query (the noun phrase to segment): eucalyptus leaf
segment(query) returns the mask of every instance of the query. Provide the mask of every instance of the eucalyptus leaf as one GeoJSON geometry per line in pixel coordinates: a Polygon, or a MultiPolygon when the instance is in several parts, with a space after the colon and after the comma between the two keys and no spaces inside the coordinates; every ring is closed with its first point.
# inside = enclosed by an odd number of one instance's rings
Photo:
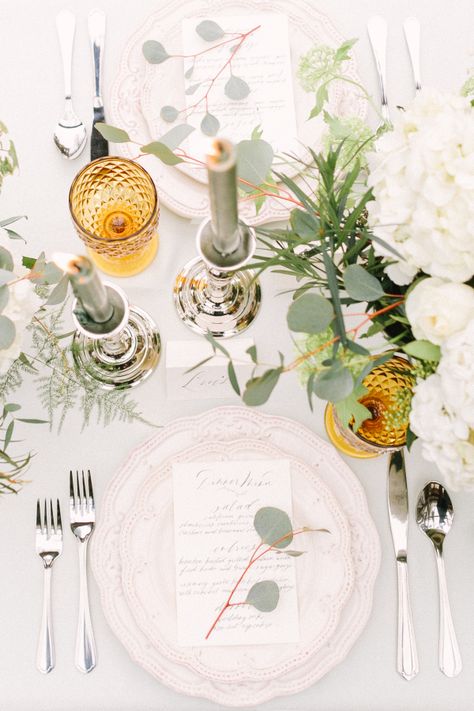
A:
{"type": "Polygon", "coordinates": [[[15,340],[16,331],[14,323],[10,319],[4,315],[0,315],[0,350],[9,348],[15,340]]]}
{"type": "Polygon", "coordinates": [[[364,406],[359,400],[363,395],[367,393],[367,389],[363,386],[358,386],[348,397],[334,404],[338,416],[344,426],[348,426],[352,419],[353,421],[352,429],[355,433],[358,430],[364,421],[372,418],[372,414],[369,409],[364,406]]]}
{"type": "Polygon", "coordinates": [[[5,450],[7,449],[12,437],[14,428],[15,421],[11,420],[7,427],[4,438],[3,447],[4,451],[5,450]]]}
{"type": "Polygon", "coordinates": [[[234,366],[231,360],[229,360],[228,365],[228,374],[229,380],[233,389],[236,393],[236,394],[240,396],[240,389],[237,378],[234,366]]]}
{"type": "Polygon", "coordinates": [[[4,413],[11,412],[15,412],[21,409],[21,405],[13,403],[9,403],[5,405],[3,409],[4,413]]]}
{"type": "Polygon", "coordinates": [[[256,513],[254,519],[254,526],[262,541],[262,542],[279,549],[283,549],[290,545],[293,539],[291,520],[286,512],[281,509],[274,507],[262,507],[256,513]]]}
{"type": "Polygon", "coordinates": [[[171,149],[163,143],[159,141],[154,141],[144,146],[140,149],[145,153],[154,155],[160,159],[164,164],[172,166],[183,162],[183,159],[175,155],[171,149]]]}
{"type": "Polygon", "coordinates": [[[383,296],[384,292],[383,288],[378,279],[361,266],[357,264],[351,264],[344,270],[344,285],[346,290],[350,297],[357,301],[365,301],[370,302],[379,299],[383,296]]]}
{"type": "Polygon", "coordinates": [[[13,271],[14,265],[13,259],[11,253],[4,247],[0,245],[0,268],[11,272],[13,271]]]}
{"type": "Polygon", "coordinates": [[[427,340],[415,340],[402,347],[405,353],[415,358],[423,360],[438,362],[441,357],[441,350],[439,346],[434,344],[427,340]]]}
{"type": "Polygon", "coordinates": [[[262,376],[253,378],[248,381],[243,396],[243,400],[246,405],[251,406],[257,406],[266,402],[270,396],[278,381],[283,369],[280,367],[265,371],[262,376]]]}
{"type": "Polygon", "coordinates": [[[16,418],[17,421],[23,422],[29,424],[45,424],[49,423],[49,420],[46,420],[34,418],[16,418]]]}
{"type": "Polygon", "coordinates": [[[6,284],[14,279],[14,275],[13,274],[10,270],[2,269],[0,267],[0,286],[6,284]]]}
{"type": "Polygon", "coordinates": [[[255,345],[251,345],[246,351],[249,355],[254,364],[258,363],[257,362],[257,349],[255,345]]]}
{"type": "Polygon", "coordinates": [[[0,287],[0,313],[5,308],[8,303],[9,299],[9,289],[7,285],[4,285],[0,287]]]}
{"type": "Polygon", "coordinates": [[[170,105],[167,105],[162,107],[160,114],[161,117],[165,122],[170,123],[174,122],[178,116],[178,111],[175,107],[170,105]]]}
{"type": "Polygon", "coordinates": [[[160,137],[159,142],[167,146],[172,151],[176,149],[195,129],[194,127],[188,124],[180,124],[172,128],[160,137]]]}
{"type": "Polygon", "coordinates": [[[226,83],[224,88],[224,92],[229,99],[238,101],[244,99],[248,96],[250,92],[250,88],[246,81],[239,77],[234,75],[232,75],[226,83]]]}
{"type": "Polygon", "coordinates": [[[253,585],[248,592],[245,602],[253,606],[258,610],[262,612],[271,612],[277,607],[280,594],[279,587],[276,582],[269,580],[261,581],[253,585]]]}
{"type": "Polygon", "coordinates": [[[185,90],[185,94],[187,95],[191,95],[194,94],[201,85],[201,81],[190,86],[185,90]]]}
{"type": "Polygon", "coordinates": [[[283,553],[291,557],[298,557],[304,554],[304,551],[290,550],[286,551],[283,553]]]}
{"type": "Polygon", "coordinates": [[[291,211],[290,219],[290,223],[293,230],[297,235],[304,239],[316,239],[318,236],[318,232],[320,225],[316,218],[307,212],[297,208],[291,211]]]}
{"type": "Polygon", "coordinates": [[[115,143],[119,143],[131,141],[128,134],[125,130],[109,125],[105,123],[96,123],[95,126],[101,135],[108,141],[115,143]]]}
{"type": "Polygon", "coordinates": [[[145,58],[149,63],[154,64],[159,64],[167,60],[170,56],[164,47],[163,44],[155,40],[147,40],[142,47],[142,51],[145,58]]]}
{"type": "Polygon", "coordinates": [[[222,38],[225,34],[223,29],[215,21],[209,20],[205,20],[196,25],[196,33],[203,39],[208,42],[215,41],[222,38]]]}
{"type": "Polygon", "coordinates": [[[325,370],[318,376],[314,383],[314,391],[319,398],[335,403],[346,398],[353,391],[354,383],[352,373],[344,366],[340,362],[325,370]]]}
{"type": "MultiPolygon", "coordinates": [[[[274,154],[272,146],[267,142],[261,139],[247,140],[240,141],[237,145],[237,171],[238,177],[251,183],[255,186],[261,185],[266,179],[272,167],[274,154]]],[[[242,187],[246,190],[246,185],[242,187]]]]}
{"type": "Polygon", "coordinates": [[[330,324],[334,317],[334,310],[330,301],[321,295],[310,293],[305,293],[293,302],[288,309],[287,318],[288,327],[291,331],[308,333],[313,334],[318,333],[326,329],[330,324]]]}
{"type": "Polygon", "coordinates": [[[190,79],[193,73],[194,69],[194,62],[186,71],[184,75],[186,79],[190,79]]]}
{"type": "Polygon", "coordinates": [[[67,295],[68,291],[69,283],[69,277],[66,273],[57,284],[51,292],[46,302],[46,306],[55,305],[62,303],[65,299],[67,295]]]}
{"type": "Polygon", "coordinates": [[[28,219],[26,215],[18,215],[20,216],[15,216],[1,220],[0,221],[0,227],[5,227],[13,223],[22,219],[28,219]]]}
{"type": "Polygon", "coordinates": [[[220,123],[216,116],[209,113],[206,113],[201,122],[200,126],[202,133],[208,136],[215,136],[218,132],[220,127],[220,123]]]}
{"type": "Polygon", "coordinates": [[[6,231],[10,239],[15,240],[20,240],[24,242],[26,245],[26,240],[20,234],[13,230],[9,228],[5,228],[6,231]]]}

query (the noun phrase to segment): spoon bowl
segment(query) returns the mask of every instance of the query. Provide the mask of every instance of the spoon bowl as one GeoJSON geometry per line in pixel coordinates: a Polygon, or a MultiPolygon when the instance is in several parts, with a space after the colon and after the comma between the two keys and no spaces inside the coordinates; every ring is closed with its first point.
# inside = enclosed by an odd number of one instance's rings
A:
{"type": "Polygon", "coordinates": [[[432,541],[434,545],[442,545],[445,537],[450,532],[454,517],[454,512],[451,499],[446,489],[438,482],[432,481],[425,485],[418,498],[416,510],[416,517],[418,526],[432,541]]]}

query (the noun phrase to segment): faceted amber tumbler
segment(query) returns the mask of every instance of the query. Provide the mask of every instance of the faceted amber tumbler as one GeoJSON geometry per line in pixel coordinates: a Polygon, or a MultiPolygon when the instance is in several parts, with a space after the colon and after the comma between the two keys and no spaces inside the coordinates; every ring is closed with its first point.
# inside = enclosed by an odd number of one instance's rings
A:
{"type": "Polygon", "coordinates": [[[144,270],[154,260],[158,245],[158,235],[159,203],[154,182],[146,170],[136,162],[121,157],[111,156],[97,159],[83,168],[75,178],[70,188],[69,199],[70,211],[76,231],[87,247],[91,258],[101,270],[114,276],[131,276],[144,270]]]}
{"type": "Polygon", "coordinates": [[[395,356],[388,361],[374,368],[366,377],[363,382],[368,391],[359,401],[369,409],[372,415],[372,419],[366,419],[355,433],[351,427],[344,426],[338,418],[335,408],[329,403],[326,409],[325,422],[327,433],[333,444],[344,453],[354,457],[363,458],[375,457],[386,452],[397,450],[405,445],[408,426],[408,421],[392,425],[388,416],[396,407],[396,397],[401,390],[410,389],[413,385],[413,379],[410,362],[401,357],[395,356]]]}

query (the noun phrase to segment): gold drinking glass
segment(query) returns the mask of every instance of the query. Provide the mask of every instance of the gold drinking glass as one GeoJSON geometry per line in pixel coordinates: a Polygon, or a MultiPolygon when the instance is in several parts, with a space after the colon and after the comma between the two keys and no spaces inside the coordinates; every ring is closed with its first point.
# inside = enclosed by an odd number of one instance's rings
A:
{"type": "Polygon", "coordinates": [[[371,411],[372,418],[364,421],[355,433],[351,427],[344,426],[338,418],[335,408],[329,403],[326,409],[325,418],[326,430],[331,441],[339,450],[348,455],[359,458],[369,458],[378,456],[386,452],[394,451],[405,446],[408,421],[400,422],[397,417],[394,424],[391,414],[397,409],[397,398],[402,390],[411,389],[413,385],[413,377],[410,363],[400,356],[395,356],[388,361],[374,368],[366,377],[363,382],[368,391],[359,401],[371,411]]]}
{"type": "Polygon", "coordinates": [[[154,259],[158,245],[158,233],[159,204],[155,186],[151,177],[140,164],[124,158],[112,156],[97,159],[83,168],[74,179],[69,192],[69,207],[76,231],[87,247],[91,258],[102,271],[114,276],[131,276],[144,270],[154,259]]]}

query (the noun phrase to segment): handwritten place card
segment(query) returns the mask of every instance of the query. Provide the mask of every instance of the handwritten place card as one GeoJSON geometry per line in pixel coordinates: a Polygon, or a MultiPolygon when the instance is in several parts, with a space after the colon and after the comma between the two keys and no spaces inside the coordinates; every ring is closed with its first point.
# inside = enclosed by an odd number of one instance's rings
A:
{"type": "MultiPolygon", "coordinates": [[[[253,28],[259,28],[247,38],[231,62],[232,73],[246,82],[251,90],[247,98],[233,101],[224,94],[224,87],[230,76],[229,65],[222,71],[215,81],[209,94],[208,111],[220,121],[219,134],[235,142],[250,138],[253,130],[259,125],[263,131],[262,138],[269,142],[275,151],[292,151],[298,149],[288,30],[288,20],[286,16],[271,12],[237,16],[221,16],[202,18],[216,21],[226,33],[248,32],[253,28]]],[[[190,115],[187,122],[197,128],[187,140],[187,147],[191,155],[202,159],[209,150],[209,139],[199,128],[206,111],[204,102],[194,109],[196,99],[218,73],[229,58],[233,45],[225,44],[199,56],[190,77],[185,83],[186,106],[190,115]],[[192,90],[199,83],[199,89],[192,90]]],[[[191,55],[218,44],[204,41],[196,32],[197,18],[182,20],[183,54],[191,55]]],[[[184,72],[191,71],[193,59],[184,59],[184,72]]]]}
{"type": "MultiPolygon", "coordinates": [[[[166,373],[167,397],[171,400],[211,399],[236,398],[237,396],[230,383],[227,370],[228,360],[223,354],[219,353],[214,356],[211,344],[201,338],[200,340],[168,341],[166,348],[166,373]],[[212,359],[188,373],[189,369],[208,358],[212,359]]],[[[247,351],[254,343],[253,339],[234,339],[225,346],[232,357],[238,381],[243,384],[250,378],[253,368],[253,364],[247,351]]]]}
{"type": "Polygon", "coordinates": [[[254,515],[259,508],[270,506],[281,508],[291,516],[291,484],[288,460],[258,460],[250,461],[177,463],[173,465],[175,547],[176,572],[178,644],[184,646],[233,645],[279,643],[293,643],[299,640],[298,612],[294,564],[293,558],[272,551],[264,556],[252,567],[235,594],[234,602],[244,601],[251,585],[263,580],[273,580],[280,586],[280,598],[276,609],[271,612],[260,612],[250,605],[240,605],[227,609],[207,641],[205,637],[260,540],[253,526],[254,515]]]}

